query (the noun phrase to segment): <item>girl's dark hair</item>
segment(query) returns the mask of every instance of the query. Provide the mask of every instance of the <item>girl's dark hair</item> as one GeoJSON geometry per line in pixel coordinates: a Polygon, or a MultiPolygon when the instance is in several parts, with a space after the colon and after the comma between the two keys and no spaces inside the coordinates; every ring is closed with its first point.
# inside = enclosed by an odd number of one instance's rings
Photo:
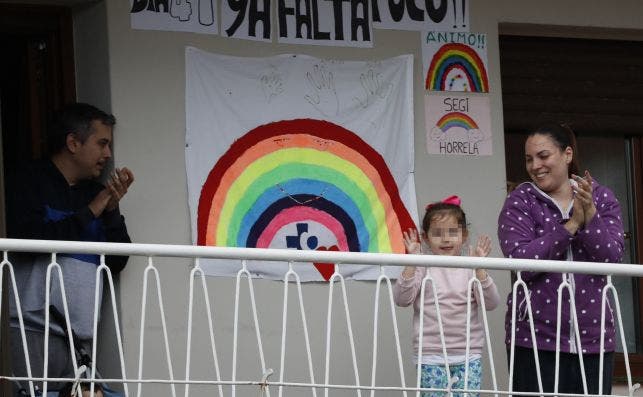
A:
{"type": "Polygon", "coordinates": [[[568,167],[568,177],[572,174],[579,175],[578,152],[575,134],[567,124],[554,123],[550,123],[541,126],[528,134],[528,138],[537,135],[544,135],[549,136],[556,145],[561,151],[565,151],[568,146],[573,150],[572,160],[568,167]]]}
{"type": "Polygon", "coordinates": [[[427,206],[427,208],[422,223],[422,229],[427,235],[432,221],[450,215],[455,217],[458,223],[462,228],[463,232],[467,233],[467,226],[466,215],[460,206],[453,204],[439,202],[427,206]]]}

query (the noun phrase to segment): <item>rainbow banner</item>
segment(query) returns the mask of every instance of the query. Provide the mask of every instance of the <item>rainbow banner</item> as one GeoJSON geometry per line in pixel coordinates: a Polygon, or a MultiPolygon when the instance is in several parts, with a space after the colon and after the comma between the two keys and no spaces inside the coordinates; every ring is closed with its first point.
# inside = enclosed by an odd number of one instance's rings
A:
{"type": "Polygon", "coordinates": [[[477,92],[484,93],[489,92],[489,84],[487,70],[486,41],[486,35],[473,33],[437,32],[426,32],[424,35],[425,39],[423,43],[423,53],[425,84],[425,89],[432,91],[446,91],[477,92]]]}
{"type": "MultiPolygon", "coordinates": [[[[411,57],[403,56],[377,63],[324,61],[307,56],[293,55],[264,58],[239,58],[216,55],[189,48],[186,53],[187,93],[186,163],[194,242],[198,245],[396,253],[404,253],[402,231],[415,227],[416,209],[412,172],[413,153],[412,148],[411,57]]],[[[299,265],[298,271],[303,281],[328,280],[334,269],[331,264],[299,265]]],[[[249,263],[249,271],[261,277],[282,279],[286,264],[249,263]]],[[[241,264],[213,260],[203,264],[209,274],[235,276],[241,264]]],[[[374,279],[379,275],[380,267],[341,267],[342,276],[360,279],[374,279]]],[[[393,277],[400,269],[385,269],[393,277]]]]}

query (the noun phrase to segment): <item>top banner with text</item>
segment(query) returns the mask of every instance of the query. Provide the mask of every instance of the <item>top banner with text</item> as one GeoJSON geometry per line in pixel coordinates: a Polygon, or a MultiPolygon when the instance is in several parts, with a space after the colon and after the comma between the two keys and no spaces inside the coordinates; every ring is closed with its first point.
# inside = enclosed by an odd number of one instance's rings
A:
{"type": "Polygon", "coordinates": [[[133,29],[178,31],[217,35],[239,39],[272,42],[275,30],[277,43],[335,46],[373,47],[373,29],[384,29],[430,31],[469,31],[469,0],[235,0],[130,0],[131,25],[133,29]],[[270,12],[276,7],[275,17],[270,12]]]}

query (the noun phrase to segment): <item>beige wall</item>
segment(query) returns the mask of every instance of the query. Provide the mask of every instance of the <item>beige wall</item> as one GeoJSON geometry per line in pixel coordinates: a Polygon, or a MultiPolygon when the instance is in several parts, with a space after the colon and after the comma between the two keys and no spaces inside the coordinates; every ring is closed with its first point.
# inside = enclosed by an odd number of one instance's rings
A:
{"type": "Polygon", "coordinates": [[[90,103],[102,109],[111,110],[109,62],[106,6],[103,2],[93,4],[79,6],[73,9],[74,29],[74,45],[76,69],[77,100],[90,103]]]}
{"type": "MultiPolygon", "coordinates": [[[[374,32],[375,49],[351,49],[257,43],[186,33],[131,30],[127,1],[106,2],[109,88],[102,98],[103,85],[93,85],[90,79],[79,77],[79,98],[111,99],[111,109],[118,118],[118,128],[115,143],[116,165],[130,167],[136,175],[136,182],[122,205],[131,235],[136,242],[190,244],[184,152],[185,115],[185,87],[184,48],[189,45],[208,51],[234,55],[265,56],[281,53],[300,53],[340,59],[376,59],[407,53],[415,55],[415,145],[416,187],[419,205],[452,194],[462,196],[475,234],[484,233],[495,236],[496,218],[505,194],[504,143],[498,45],[498,27],[500,23],[580,26],[580,34],[590,27],[643,30],[642,7],[638,0],[618,1],[618,8],[606,8],[606,2],[595,0],[553,1],[471,0],[471,30],[488,34],[489,81],[494,155],[487,157],[448,157],[425,154],[424,147],[420,37],[418,33],[380,30],[374,32]]],[[[163,259],[159,264],[172,345],[175,375],[184,376],[185,328],[189,261],[163,259]]],[[[281,284],[259,280],[256,286],[262,299],[260,316],[268,366],[278,370],[281,320],[281,284]]],[[[144,258],[133,258],[121,277],[122,320],[126,343],[130,348],[137,345],[140,318],[141,282],[146,262],[144,258]]],[[[231,363],[233,281],[229,279],[210,279],[209,286],[215,307],[218,336],[223,375],[230,377],[231,363]]],[[[357,329],[361,382],[367,382],[370,377],[370,351],[373,284],[349,282],[349,297],[366,310],[353,313],[353,324],[357,329]]],[[[313,342],[318,382],[323,379],[323,322],[327,297],[324,285],[310,284],[305,289],[306,304],[316,325],[310,333],[313,342]]],[[[153,311],[147,315],[153,326],[147,338],[145,377],[166,377],[167,369],[164,363],[158,314],[153,311]]],[[[501,339],[505,308],[499,308],[491,314],[494,336],[494,349],[501,387],[506,387],[504,346],[501,339]]],[[[333,367],[331,381],[341,383],[353,383],[346,346],[340,344],[332,353],[344,365],[333,367]]],[[[247,315],[242,322],[241,341],[250,344],[242,349],[241,360],[249,362],[256,357],[250,320],[247,315]]],[[[394,362],[387,360],[379,368],[382,384],[398,384],[394,362]]],[[[410,341],[410,310],[397,310],[402,341],[410,341]]],[[[288,376],[298,380],[306,380],[305,366],[301,362],[287,369],[288,376]]],[[[414,379],[408,343],[403,342],[407,379],[412,385],[414,379]]],[[[507,273],[492,272],[504,296],[508,292],[509,278],[507,273]]],[[[130,377],[136,374],[137,351],[134,347],[126,358],[130,377]]],[[[208,374],[209,363],[202,350],[197,361],[201,374],[208,374]]],[[[256,378],[258,369],[254,364],[243,365],[239,373],[256,378]]],[[[382,336],[389,346],[392,330],[382,330],[382,336]]],[[[533,32],[547,34],[550,28],[529,27],[533,32]]],[[[385,348],[381,357],[394,357],[393,349],[385,348]]],[[[289,352],[300,358],[305,354],[299,347],[289,352]]],[[[205,333],[200,329],[198,340],[205,343],[205,333]]],[[[87,70],[103,69],[85,62],[87,70]]],[[[302,342],[293,334],[293,343],[300,347],[302,342]]],[[[496,244],[493,255],[500,255],[496,244]]],[[[79,70],[80,77],[87,71],[79,70]]]]}

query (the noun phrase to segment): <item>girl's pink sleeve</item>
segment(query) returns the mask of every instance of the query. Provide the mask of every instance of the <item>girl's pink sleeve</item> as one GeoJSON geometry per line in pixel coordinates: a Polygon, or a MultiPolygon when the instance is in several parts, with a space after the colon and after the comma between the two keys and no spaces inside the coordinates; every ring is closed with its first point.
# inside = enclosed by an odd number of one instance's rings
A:
{"type": "MultiPolygon", "coordinates": [[[[500,302],[500,297],[498,292],[497,287],[491,276],[487,273],[487,278],[480,281],[482,287],[485,306],[485,309],[488,311],[494,310],[498,306],[500,302]]],[[[477,288],[474,283],[474,293],[476,301],[480,303],[480,300],[477,288]]]]}
{"type": "Polygon", "coordinates": [[[393,299],[398,306],[405,307],[411,305],[415,300],[420,290],[422,280],[424,277],[426,270],[424,267],[415,267],[415,271],[413,277],[405,279],[402,274],[398,277],[393,288],[393,299]]]}

